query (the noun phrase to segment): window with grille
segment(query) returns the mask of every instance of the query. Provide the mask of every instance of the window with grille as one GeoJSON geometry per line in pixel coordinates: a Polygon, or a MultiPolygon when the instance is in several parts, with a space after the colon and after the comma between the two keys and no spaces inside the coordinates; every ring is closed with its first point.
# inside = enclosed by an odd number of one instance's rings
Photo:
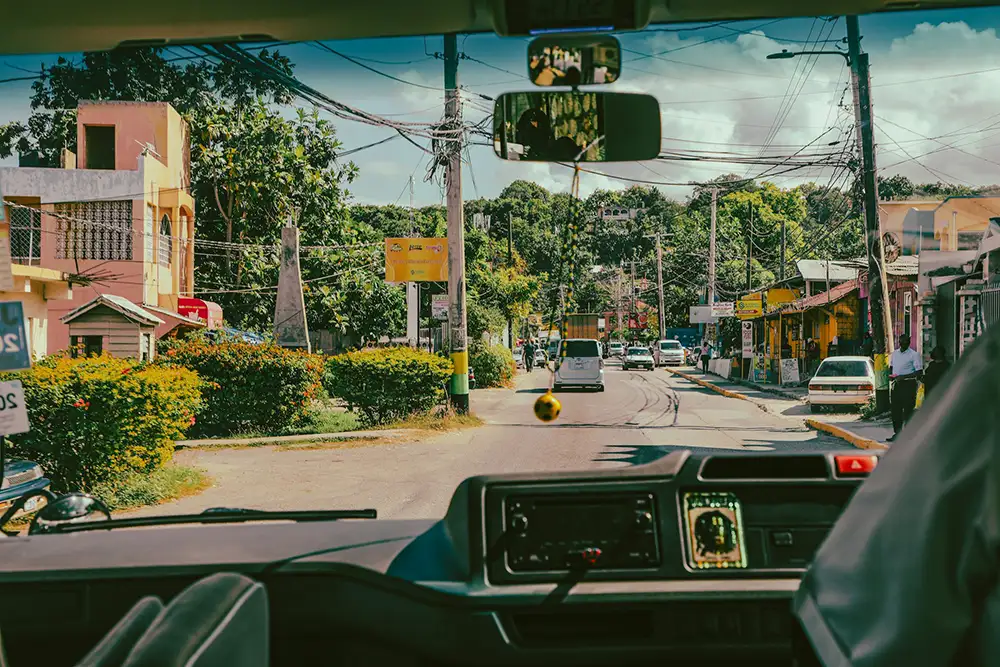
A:
{"type": "Polygon", "coordinates": [[[160,222],[158,253],[159,264],[165,267],[169,267],[171,262],[172,250],[171,223],[168,216],[164,215],[160,222]]]}
{"type": "Polygon", "coordinates": [[[57,204],[55,210],[58,228],[56,257],[60,259],[132,260],[132,202],[127,200],[116,201],[98,201],[57,204]]]}
{"type": "Polygon", "coordinates": [[[40,263],[41,247],[41,210],[16,207],[9,207],[10,219],[10,235],[11,257],[13,262],[23,264],[36,265],[40,263]]]}

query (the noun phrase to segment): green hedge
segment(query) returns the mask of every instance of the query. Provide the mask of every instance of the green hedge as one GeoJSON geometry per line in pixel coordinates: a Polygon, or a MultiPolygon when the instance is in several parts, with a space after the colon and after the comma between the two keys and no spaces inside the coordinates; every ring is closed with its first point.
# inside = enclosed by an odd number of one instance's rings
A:
{"type": "Polygon", "coordinates": [[[509,386],[516,372],[516,367],[511,351],[503,345],[488,345],[477,344],[472,347],[470,355],[470,364],[475,374],[478,388],[485,388],[509,386]]]}
{"type": "Polygon", "coordinates": [[[427,413],[443,398],[444,383],[452,375],[451,361],[425,351],[402,347],[395,348],[362,350],[328,358],[325,382],[329,394],[341,399],[360,412],[365,425],[380,425],[403,419],[415,414],[427,413]]]}
{"type": "Polygon", "coordinates": [[[320,356],[285,349],[272,344],[261,345],[229,340],[213,343],[201,337],[162,342],[159,363],[174,364],[196,371],[203,380],[211,383],[203,392],[204,408],[191,435],[206,437],[262,432],[273,434],[296,428],[311,418],[309,409],[313,400],[322,396],[323,361],[320,356]]]}
{"type": "Polygon", "coordinates": [[[182,368],[140,364],[133,360],[104,356],[76,359],[56,354],[40,361],[31,370],[3,375],[2,380],[20,380],[24,386],[31,431],[10,436],[12,456],[37,461],[58,491],[89,490],[100,484],[114,489],[121,481],[133,475],[151,473],[172,458],[174,440],[181,438],[194,423],[201,406],[201,382],[195,373],[182,368]]]}

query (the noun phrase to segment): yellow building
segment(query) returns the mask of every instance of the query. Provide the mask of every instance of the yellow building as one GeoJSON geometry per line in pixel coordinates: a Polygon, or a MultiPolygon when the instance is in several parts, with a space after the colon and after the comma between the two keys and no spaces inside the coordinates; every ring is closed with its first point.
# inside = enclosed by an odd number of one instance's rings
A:
{"type": "Polygon", "coordinates": [[[72,302],[73,290],[65,273],[39,267],[13,264],[12,269],[14,284],[14,291],[0,291],[0,302],[22,301],[25,319],[25,333],[29,341],[29,349],[33,359],[37,360],[48,354],[49,309],[51,301],[72,302]]]}

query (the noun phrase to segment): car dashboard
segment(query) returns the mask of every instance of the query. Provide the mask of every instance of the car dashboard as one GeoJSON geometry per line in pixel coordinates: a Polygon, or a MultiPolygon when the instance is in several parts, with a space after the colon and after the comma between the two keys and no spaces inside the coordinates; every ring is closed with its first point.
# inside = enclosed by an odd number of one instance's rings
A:
{"type": "Polygon", "coordinates": [[[73,665],[141,596],[155,594],[167,600],[197,579],[217,571],[241,572],[266,583],[271,605],[272,664],[461,666],[466,665],[792,665],[798,636],[789,603],[811,557],[879,457],[857,450],[809,454],[707,453],[680,450],[644,466],[586,472],[485,476],[468,479],[458,486],[444,519],[264,523],[101,530],[0,540],[0,626],[11,664],[73,665]],[[57,621],[59,641],[53,642],[53,620],[57,621]]]}

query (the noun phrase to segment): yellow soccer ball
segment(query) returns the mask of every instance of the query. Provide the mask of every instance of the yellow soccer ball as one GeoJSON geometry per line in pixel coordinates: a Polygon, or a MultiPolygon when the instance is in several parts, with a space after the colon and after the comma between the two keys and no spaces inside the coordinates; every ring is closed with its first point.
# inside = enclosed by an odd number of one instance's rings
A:
{"type": "Polygon", "coordinates": [[[552,394],[551,389],[537,399],[534,405],[534,412],[536,417],[543,422],[550,422],[555,420],[559,415],[561,411],[561,402],[552,394]]]}

